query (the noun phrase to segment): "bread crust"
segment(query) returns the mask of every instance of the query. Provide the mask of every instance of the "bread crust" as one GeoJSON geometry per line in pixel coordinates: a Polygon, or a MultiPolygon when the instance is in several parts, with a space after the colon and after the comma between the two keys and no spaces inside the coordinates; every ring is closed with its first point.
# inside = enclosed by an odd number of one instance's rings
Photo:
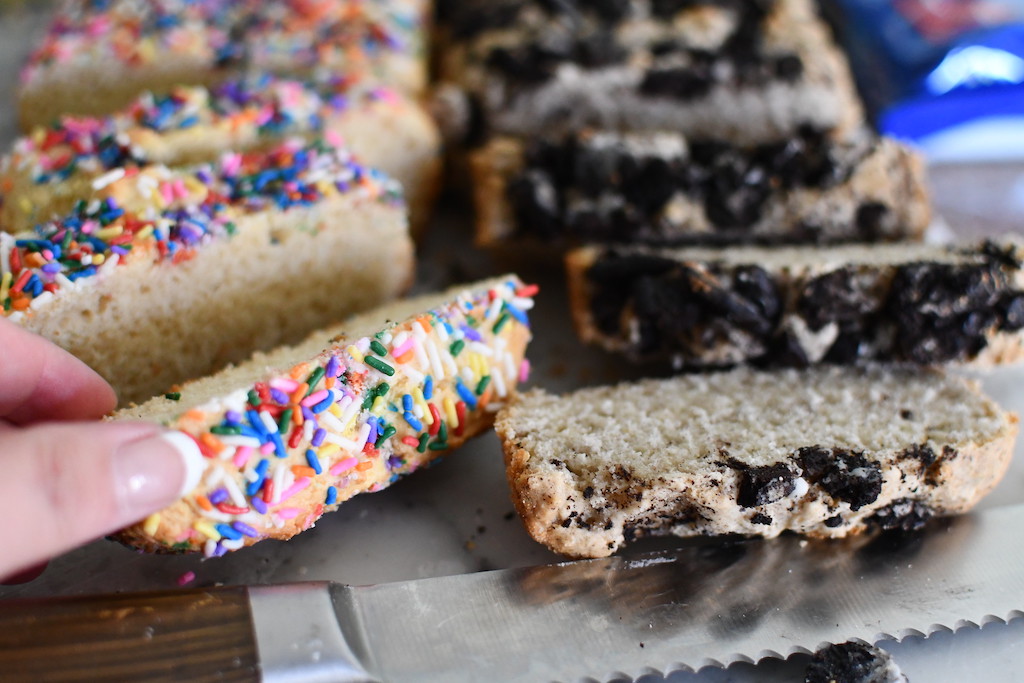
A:
{"type": "MultiPolygon", "coordinates": [[[[533,390],[499,412],[495,427],[502,443],[511,498],[530,536],[553,551],[576,559],[609,556],[634,537],[648,534],[686,536],[736,534],[773,537],[789,529],[812,537],[839,538],[877,528],[906,525],[920,517],[953,515],[967,512],[1001,480],[1009,465],[1019,427],[1017,415],[1007,414],[1000,430],[983,443],[935,444],[943,453],[935,460],[918,460],[906,454],[916,452],[917,444],[894,445],[879,453],[864,453],[867,463],[881,472],[881,486],[876,499],[860,507],[836,498],[814,484],[801,493],[755,506],[740,505],[743,470],[714,462],[693,473],[666,472],[654,480],[602,480],[614,490],[592,493],[599,485],[594,479],[542,461],[523,444],[524,437],[544,437],[517,431],[517,407],[544,393],[533,390]],[[601,506],[590,504],[591,496],[601,496],[601,506]]],[[[618,463],[628,469],[631,462],[618,463]]]]}

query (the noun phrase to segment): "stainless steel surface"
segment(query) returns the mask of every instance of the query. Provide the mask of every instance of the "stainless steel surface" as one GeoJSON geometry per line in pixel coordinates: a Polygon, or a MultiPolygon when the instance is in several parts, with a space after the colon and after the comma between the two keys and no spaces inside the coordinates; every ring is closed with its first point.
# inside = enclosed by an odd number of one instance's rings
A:
{"type": "MultiPolygon", "coordinates": [[[[337,610],[330,585],[322,582],[289,585],[256,587],[249,590],[250,603],[258,656],[264,683],[355,683],[374,680],[361,666],[354,650],[360,643],[353,621],[345,618],[344,609],[337,610]],[[353,629],[348,636],[341,628],[344,624],[353,629]]],[[[338,607],[344,608],[347,596],[342,593],[338,607]]]]}

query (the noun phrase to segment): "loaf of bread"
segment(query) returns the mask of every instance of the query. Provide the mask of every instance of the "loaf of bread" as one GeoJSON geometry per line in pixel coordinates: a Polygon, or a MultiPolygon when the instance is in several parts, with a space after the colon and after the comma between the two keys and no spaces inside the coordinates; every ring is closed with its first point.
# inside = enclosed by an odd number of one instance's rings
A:
{"type": "Polygon", "coordinates": [[[129,165],[162,164],[173,167],[216,160],[222,153],[265,149],[293,136],[334,138],[346,145],[358,159],[402,182],[415,226],[427,218],[440,184],[440,139],[433,121],[420,105],[391,88],[359,83],[357,79],[337,77],[321,84],[262,75],[228,81],[213,87],[179,86],[164,95],[144,94],[118,113],[104,118],[64,117],[49,127],[38,128],[15,142],[11,154],[0,160],[0,227],[14,233],[70,211],[77,200],[90,195],[92,181],[109,171],[129,165]]]}
{"type": "Polygon", "coordinates": [[[288,143],[266,152],[225,156],[217,165],[188,172],[153,166],[105,177],[94,198],[59,220],[40,224],[34,231],[13,236],[0,231],[0,306],[5,317],[65,348],[94,368],[115,387],[121,403],[144,400],[181,382],[250,356],[251,352],[301,340],[310,332],[393,298],[408,287],[413,277],[413,247],[398,183],[354,161],[348,153],[321,143],[288,143]]]}
{"type": "Polygon", "coordinates": [[[964,513],[996,485],[1008,467],[1018,427],[1017,415],[1006,413],[965,380],[925,369],[817,367],[804,370],[757,371],[749,368],[580,390],[562,397],[531,390],[499,413],[495,426],[502,441],[513,500],[531,536],[558,553],[574,557],[605,557],[636,536],[738,534],[772,537],[786,530],[822,537],[837,537],[871,528],[915,527],[931,516],[964,513]]]}
{"type": "Polygon", "coordinates": [[[845,364],[869,361],[933,364],[954,362],[984,365],[1017,361],[1024,355],[1024,251],[1018,239],[1009,237],[1003,242],[956,246],[908,244],[770,248],[758,247],[667,249],[583,247],[567,256],[570,295],[575,325],[581,339],[639,360],[671,360],[677,368],[702,368],[746,363],[803,366],[820,362],[845,364]]]}
{"type": "Polygon", "coordinates": [[[316,334],[297,346],[280,348],[209,377],[186,384],[171,398],[159,398],[116,414],[114,418],[155,420],[188,435],[207,459],[205,472],[197,487],[177,503],[119,534],[122,541],[149,551],[203,551],[209,557],[267,538],[286,539],[312,526],[319,517],[358,493],[378,491],[493,425],[493,414],[512,394],[527,369],[523,353],[531,335],[527,317],[535,290],[509,275],[434,294],[397,302],[316,334]]]}
{"type": "Polygon", "coordinates": [[[471,101],[465,126],[470,139],[497,133],[527,138],[540,134],[556,135],[590,126],[618,130],[672,130],[696,137],[726,139],[738,144],[754,144],[788,137],[804,125],[817,130],[852,131],[864,119],[847,65],[811,0],[747,0],[692,3],[686,0],[627,0],[612,2],[513,0],[474,0],[448,4],[439,36],[440,78],[463,89],[471,101]]]}
{"type": "Polygon", "coordinates": [[[21,124],[26,131],[50,123],[65,114],[94,116],[110,114],[125,107],[142,92],[166,93],[178,85],[210,85],[246,72],[268,72],[301,77],[323,77],[343,73],[377,81],[408,93],[421,93],[426,87],[424,28],[426,5],[425,0],[276,0],[163,0],[154,3],[141,0],[65,0],[40,46],[33,53],[22,74],[18,103],[21,124]]]}
{"type": "Polygon", "coordinates": [[[715,141],[692,140],[676,132],[620,133],[588,130],[556,138],[539,138],[525,142],[507,137],[494,139],[471,155],[471,170],[477,218],[476,239],[482,246],[516,241],[680,244],[684,243],[817,242],[918,240],[931,220],[924,168],[919,156],[901,143],[865,132],[841,141],[806,128],[782,141],[746,147],[715,141]]]}

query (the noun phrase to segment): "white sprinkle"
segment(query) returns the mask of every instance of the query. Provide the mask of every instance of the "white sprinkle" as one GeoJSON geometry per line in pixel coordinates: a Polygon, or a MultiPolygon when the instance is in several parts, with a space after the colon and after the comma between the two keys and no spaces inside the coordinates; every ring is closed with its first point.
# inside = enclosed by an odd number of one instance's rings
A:
{"type": "Polygon", "coordinates": [[[370,428],[369,424],[364,423],[360,429],[356,445],[355,451],[361,451],[365,446],[369,438],[370,428]]]}
{"type": "Polygon", "coordinates": [[[32,300],[30,304],[30,309],[36,310],[46,305],[54,299],[54,294],[49,291],[43,291],[40,295],[32,300]]]}
{"type": "Polygon", "coordinates": [[[235,447],[249,447],[257,449],[261,446],[261,442],[256,438],[243,435],[218,435],[218,439],[225,445],[235,447]]]}
{"type": "Polygon", "coordinates": [[[436,383],[445,379],[445,372],[436,345],[433,340],[428,338],[424,343],[427,353],[432,375],[436,383]]]}
{"type": "Polygon", "coordinates": [[[259,412],[260,418],[268,433],[278,433],[279,429],[277,423],[273,419],[268,412],[264,411],[259,412]]]}
{"type": "Polygon", "coordinates": [[[114,253],[108,256],[99,269],[99,273],[104,276],[108,275],[118,265],[120,258],[119,254],[114,253]]]}
{"type": "Polygon", "coordinates": [[[303,426],[303,439],[308,442],[312,439],[315,429],[315,425],[313,420],[305,420],[303,426]]]}
{"type": "Polygon", "coordinates": [[[326,442],[334,443],[347,452],[353,452],[360,449],[357,446],[356,442],[333,433],[327,433],[325,437],[326,442]]]}
{"type": "Polygon", "coordinates": [[[474,341],[467,344],[467,349],[487,357],[493,357],[495,352],[493,348],[486,345],[481,342],[474,341]]]}
{"type": "Polygon", "coordinates": [[[239,539],[235,540],[225,538],[220,541],[221,546],[225,548],[230,551],[238,550],[244,546],[244,538],[239,539]]]}
{"type": "Polygon", "coordinates": [[[501,298],[495,298],[491,304],[485,316],[485,320],[489,322],[494,322],[498,315],[504,302],[501,298]]]}
{"type": "Polygon", "coordinates": [[[279,462],[275,467],[273,477],[274,491],[272,503],[279,503],[281,494],[284,490],[284,484],[285,476],[288,471],[287,465],[283,462],[279,462]]]}
{"type": "Polygon", "coordinates": [[[339,433],[344,431],[345,424],[328,411],[318,414],[318,422],[326,429],[339,433]]]}
{"type": "Polygon", "coordinates": [[[229,522],[233,520],[233,516],[226,514],[215,508],[209,509],[211,510],[200,509],[201,516],[210,519],[221,522],[229,522]]]}
{"type": "Polygon", "coordinates": [[[217,547],[217,542],[209,538],[204,545],[204,556],[207,558],[213,557],[217,547]]]}
{"type": "Polygon", "coordinates": [[[234,458],[237,448],[230,446],[226,446],[218,455],[218,460],[225,461],[231,460],[234,458]]]}
{"type": "Polygon", "coordinates": [[[350,397],[346,397],[345,401],[347,402],[342,409],[342,414],[338,431],[343,431],[348,426],[352,419],[361,407],[361,404],[356,402],[350,397]]]}
{"type": "Polygon", "coordinates": [[[519,310],[524,311],[532,310],[535,304],[534,300],[526,298],[517,297],[510,300],[510,305],[519,310]]]}
{"type": "Polygon", "coordinates": [[[492,371],[491,376],[498,397],[503,398],[507,396],[507,389],[503,374],[501,371],[492,371]]]}
{"type": "Polygon", "coordinates": [[[237,483],[233,477],[225,477],[223,481],[223,487],[227,490],[230,497],[235,506],[242,508],[249,507],[249,504],[237,483]]]}
{"type": "Polygon", "coordinates": [[[94,191],[98,191],[123,178],[126,173],[126,169],[123,167],[118,167],[94,179],[92,183],[92,188],[94,191]]]}
{"type": "Polygon", "coordinates": [[[426,353],[424,350],[422,341],[418,338],[414,340],[413,347],[414,354],[417,365],[420,368],[429,368],[429,361],[426,353]]]}
{"type": "Polygon", "coordinates": [[[224,477],[224,470],[220,467],[212,467],[203,484],[208,488],[214,488],[219,484],[224,477]]]}

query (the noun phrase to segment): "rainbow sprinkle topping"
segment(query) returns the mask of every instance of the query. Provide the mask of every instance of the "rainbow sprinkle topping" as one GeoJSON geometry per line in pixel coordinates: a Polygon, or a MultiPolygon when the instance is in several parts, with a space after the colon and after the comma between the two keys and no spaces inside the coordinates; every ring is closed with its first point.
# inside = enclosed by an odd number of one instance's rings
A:
{"type": "Polygon", "coordinates": [[[73,62],[118,63],[131,67],[167,61],[169,54],[198,59],[211,69],[302,70],[370,67],[378,56],[418,49],[416,34],[423,20],[412,3],[395,0],[370,3],[359,0],[279,0],[271,3],[260,0],[81,0],[65,3],[65,11],[54,19],[41,46],[32,55],[20,78],[25,85],[41,78],[49,66],[73,62]]]}
{"type": "Polygon", "coordinates": [[[151,516],[130,534],[127,541],[157,542],[176,551],[201,550],[208,556],[217,556],[268,537],[287,538],[313,525],[321,515],[357,493],[379,490],[487,426],[482,415],[493,412],[526,375],[523,353],[529,337],[528,313],[538,289],[509,276],[468,291],[429,311],[359,340],[336,338],[325,352],[284,372],[275,372],[227,397],[190,410],[168,424],[191,436],[210,463],[201,486],[171,509],[151,516]],[[451,351],[460,342],[460,353],[451,351]]]}
{"type": "Polygon", "coordinates": [[[148,258],[156,262],[180,263],[193,257],[197,250],[214,240],[228,239],[236,233],[236,221],[251,213],[312,205],[327,198],[350,193],[376,201],[401,203],[401,190],[398,183],[354,160],[348,152],[323,143],[287,142],[265,153],[226,154],[216,166],[202,166],[190,172],[175,172],[161,166],[119,168],[107,179],[94,200],[79,202],[74,211],[61,219],[39,225],[32,232],[15,235],[0,232],[0,305],[8,318],[15,321],[40,309],[62,292],[109,275],[131,259],[148,258]]]}

